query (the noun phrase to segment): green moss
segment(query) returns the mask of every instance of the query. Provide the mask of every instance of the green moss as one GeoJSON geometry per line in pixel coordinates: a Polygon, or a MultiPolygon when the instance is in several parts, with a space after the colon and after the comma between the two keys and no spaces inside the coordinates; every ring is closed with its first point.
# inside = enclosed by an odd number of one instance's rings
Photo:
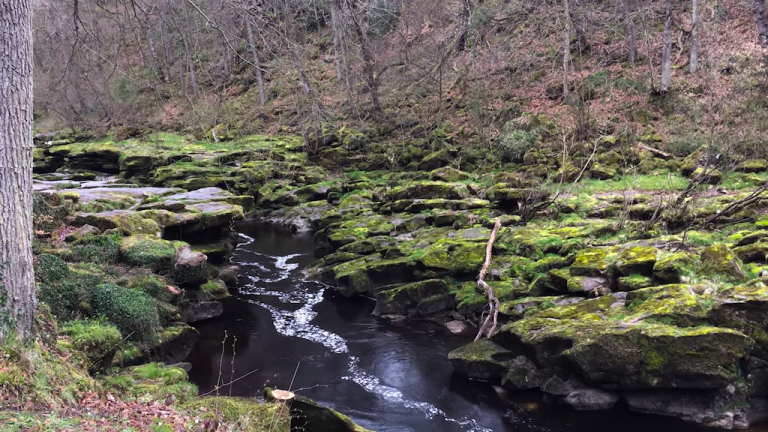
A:
{"type": "Polygon", "coordinates": [[[103,371],[110,366],[113,358],[118,348],[122,341],[122,337],[119,330],[115,326],[100,320],[78,320],[69,322],[61,327],[60,333],[69,337],[73,348],[78,351],[84,353],[87,359],[89,373],[94,374],[103,371]]]}
{"type": "Polygon", "coordinates": [[[156,304],[154,300],[142,291],[128,289],[120,286],[109,284],[103,284],[96,287],[93,297],[93,309],[94,313],[105,317],[119,328],[126,338],[139,341],[149,341],[153,339],[159,327],[159,318],[156,304]]]}
{"type": "Polygon", "coordinates": [[[171,268],[175,260],[176,249],[173,242],[164,240],[152,235],[136,235],[123,238],[119,245],[119,249],[121,260],[131,265],[140,266],[148,266],[158,270],[171,268]]]}

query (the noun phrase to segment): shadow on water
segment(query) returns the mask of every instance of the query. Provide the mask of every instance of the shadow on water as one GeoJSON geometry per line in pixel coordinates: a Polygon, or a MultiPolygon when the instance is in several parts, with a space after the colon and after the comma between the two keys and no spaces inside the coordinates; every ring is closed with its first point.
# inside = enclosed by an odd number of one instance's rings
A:
{"type": "Polygon", "coordinates": [[[546,403],[537,392],[511,394],[484,383],[476,382],[454,375],[446,354],[468,341],[451,335],[442,327],[430,322],[410,322],[400,326],[370,316],[374,304],[369,299],[346,299],[316,283],[302,281],[300,270],[315,260],[312,236],[292,234],[276,226],[250,223],[238,226],[243,242],[231,256],[230,262],[241,267],[237,290],[224,303],[224,315],[196,325],[202,336],[187,359],[194,366],[189,376],[203,394],[212,391],[218,382],[227,383],[240,377],[235,383],[220,390],[223,395],[251,397],[260,395],[264,387],[288,388],[349,415],[361,425],[379,432],[392,431],[442,432],[463,431],[605,431],[648,432],[701,430],[676,420],[635,414],[622,409],[596,413],[574,411],[554,403],[546,403]]]}

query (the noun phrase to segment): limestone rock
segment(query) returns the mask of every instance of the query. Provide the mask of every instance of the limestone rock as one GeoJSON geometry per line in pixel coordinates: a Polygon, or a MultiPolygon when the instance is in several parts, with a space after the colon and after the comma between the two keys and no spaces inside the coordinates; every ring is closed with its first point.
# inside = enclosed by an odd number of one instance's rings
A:
{"type": "Polygon", "coordinates": [[[597,389],[585,389],[572,391],[569,395],[562,399],[563,402],[575,409],[580,410],[605,410],[613,408],[620,398],[618,394],[613,392],[597,389]]]}
{"type": "Polygon", "coordinates": [[[488,339],[481,339],[450,352],[447,357],[453,365],[455,371],[471,378],[483,380],[499,380],[506,376],[511,362],[516,356],[511,352],[505,349],[488,339]]]}

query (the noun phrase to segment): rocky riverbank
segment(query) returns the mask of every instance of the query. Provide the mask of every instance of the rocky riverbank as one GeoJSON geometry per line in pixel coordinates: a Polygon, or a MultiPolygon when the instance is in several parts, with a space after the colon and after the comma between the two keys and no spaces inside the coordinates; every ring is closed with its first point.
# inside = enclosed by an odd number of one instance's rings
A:
{"type": "MultiPolygon", "coordinates": [[[[768,387],[766,258],[768,239],[765,195],[751,193],[768,177],[766,161],[727,156],[707,163],[701,150],[682,160],[653,150],[654,133],[638,137],[644,145],[608,136],[563,158],[546,148],[530,148],[516,164],[497,160],[476,148],[456,148],[448,137],[439,146],[419,138],[402,145],[371,141],[367,134],[345,130],[312,134],[310,150],[297,138],[248,137],[238,141],[203,144],[164,134],[142,141],[81,143],[58,140],[39,142],[35,152],[41,214],[65,223],[65,231],[38,229],[42,284],[41,299],[71,309],[53,312],[70,316],[110,310],[99,302],[83,305],[82,299],[46,298],[46,291],[59,292],[47,267],[67,272],[67,280],[97,278],[101,292],[141,292],[158,306],[153,327],[164,343],[152,345],[137,339],[115,354],[113,362],[126,365],[181,348],[163,345],[173,340],[184,346],[189,322],[219,314],[216,299],[227,292],[211,263],[222,259],[234,242],[230,223],[250,215],[315,233],[315,243],[324,256],[307,270],[307,276],[336,287],[344,295],[364,295],[377,299],[375,314],[390,317],[426,317],[442,320],[458,330],[477,322],[488,303],[475,282],[496,217],[503,225],[495,242],[488,282],[500,300],[504,327],[490,340],[475,342],[450,355],[458,373],[500,383],[512,390],[539,388],[577,409],[608,409],[621,402],[634,410],[672,416],[720,428],[742,428],[762,419],[768,387]],[[84,264],[95,257],[112,257],[107,273],[84,264]],[[681,199],[691,177],[707,169],[704,181],[681,199]]],[[[123,333],[143,336],[146,322],[115,322],[123,333]]]]}

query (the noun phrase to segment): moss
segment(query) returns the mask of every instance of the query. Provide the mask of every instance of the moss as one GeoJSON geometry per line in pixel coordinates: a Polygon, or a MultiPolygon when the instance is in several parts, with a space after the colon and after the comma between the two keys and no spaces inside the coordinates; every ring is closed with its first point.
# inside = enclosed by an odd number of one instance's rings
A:
{"type": "Polygon", "coordinates": [[[458,241],[443,238],[432,244],[424,250],[424,254],[419,260],[425,267],[433,269],[439,272],[443,272],[454,275],[471,274],[476,274],[484,261],[485,257],[485,244],[477,242],[458,241]]]}
{"type": "Polygon", "coordinates": [[[216,299],[221,299],[229,297],[229,292],[227,287],[225,283],[219,279],[209,281],[202,285],[201,284],[200,290],[216,299]]]}
{"type": "Polygon", "coordinates": [[[635,274],[630,276],[618,278],[618,289],[622,291],[632,291],[653,286],[654,284],[653,280],[649,277],[643,275],[635,274]]]}
{"type": "Polygon", "coordinates": [[[574,262],[570,268],[570,274],[574,276],[593,276],[595,277],[605,275],[608,269],[609,263],[607,260],[609,254],[609,250],[602,248],[587,248],[579,251],[575,257],[574,262]]]}
{"type": "Polygon", "coordinates": [[[60,332],[63,335],[69,336],[74,349],[84,353],[87,359],[89,373],[95,374],[103,371],[110,366],[113,358],[118,348],[122,341],[122,337],[119,330],[115,326],[100,320],[78,320],[69,322],[62,326],[60,332]]]}
{"type": "Polygon", "coordinates": [[[36,277],[39,283],[38,288],[38,299],[48,305],[56,318],[65,321],[71,320],[82,315],[91,313],[91,301],[94,287],[104,282],[103,275],[80,270],[72,270],[61,258],[48,254],[40,254],[35,267],[36,277]]]}
{"type": "Polygon", "coordinates": [[[156,270],[169,269],[172,267],[175,261],[176,249],[173,242],[161,239],[155,236],[149,235],[136,235],[123,238],[119,245],[119,249],[121,260],[131,265],[140,266],[149,266],[156,270]]]}
{"type": "Polygon", "coordinates": [[[666,283],[679,283],[687,276],[693,272],[697,258],[692,254],[684,252],[676,252],[671,254],[664,256],[655,263],[653,269],[653,276],[666,283]]]}
{"type": "Polygon", "coordinates": [[[717,243],[705,248],[701,252],[701,273],[708,276],[717,277],[730,281],[739,281],[744,280],[748,277],[743,269],[741,261],[734,254],[725,244],[717,243]]]}
{"type": "Polygon", "coordinates": [[[648,276],[653,275],[653,269],[657,259],[658,250],[654,247],[650,246],[632,246],[622,249],[618,254],[617,260],[614,264],[619,271],[626,276],[637,274],[648,276]]]}
{"type": "Polygon", "coordinates": [[[132,290],[112,284],[101,284],[94,290],[93,299],[93,310],[95,314],[103,316],[116,325],[128,340],[149,341],[153,339],[159,327],[159,318],[156,304],[152,298],[142,291],[132,290]]]}

